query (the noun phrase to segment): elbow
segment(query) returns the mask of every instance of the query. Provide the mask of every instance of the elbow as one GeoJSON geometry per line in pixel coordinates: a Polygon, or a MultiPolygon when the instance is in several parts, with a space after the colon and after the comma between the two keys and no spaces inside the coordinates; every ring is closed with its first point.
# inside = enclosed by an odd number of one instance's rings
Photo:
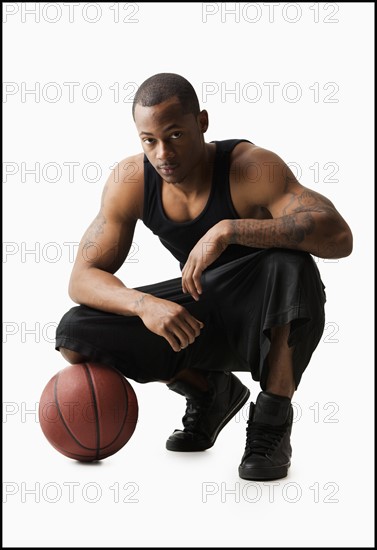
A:
{"type": "Polygon", "coordinates": [[[74,287],[74,286],[70,281],[68,289],[68,294],[70,298],[73,302],[78,303],[75,292],[74,287]]]}
{"type": "Polygon", "coordinates": [[[352,253],[353,247],[353,239],[351,231],[343,231],[335,236],[329,237],[322,240],[322,245],[319,243],[318,248],[319,253],[316,255],[325,259],[338,259],[343,258],[348,256],[352,253]]]}
{"type": "Polygon", "coordinates": [[[78,298],[77,287],[77,283],[75,277],[71,276],[68,287],[68,294],[71,300],[76,303],[79,304],[80,304],[80,302],[78,298]]]}
{"type": "Polygon", "coordinates": [[[343,258],[348,256],[352,253],[353,249],[353,236],[351,230],[347,230],[341,232],[338,236],[335,243],[332,241],[329,245],[329,254],[327,257],[330,259],[338,259],[343,258]]]}
{"type": "Polygon", "coordinates": [[[339,257],[346,257],[350,255],[352,253],[353,249],[353,236],[351,231],[347,229],[342,235],[340,241],[341,241],[340,248],[343,254],[339,257]]]}
{"type": "Polygon", "coordinates": [[[321,226],[322,230],[318,236],[318,249],[320,252],[317,256],[327,259],[339,259],[349,256],[353,250],[353,236],[350,228],[346,222],[341,218],[338,215],[334,217],[327,214],[320,215],[321,226]]]}

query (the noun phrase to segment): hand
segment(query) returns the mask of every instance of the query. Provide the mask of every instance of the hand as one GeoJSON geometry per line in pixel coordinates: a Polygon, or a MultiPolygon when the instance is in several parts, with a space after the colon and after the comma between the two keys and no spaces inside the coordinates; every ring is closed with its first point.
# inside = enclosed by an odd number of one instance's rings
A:
{"type": "Polygon", "coordinates": [[[210,229],[197,243],[191,251],[185,264],[182,270],[182,291],[185,293],[190,293],[193,298],[198,302],[199,296],[202,292],[201,278],[202,272],[219,257],[228,245],[226,234],[225,220],[222,220],[210,229]]]}
{"type": "Polygon", "coordinates": [[[147,328],[156,334],[165,338],[171,346],[174,351],[178,352],[194,342],[196,338],[200,335],[200,330],[205,326],[202,322],[195,318],[182,306],[173,302],[146,294],[144,297],[139,316],[147,328]]]}

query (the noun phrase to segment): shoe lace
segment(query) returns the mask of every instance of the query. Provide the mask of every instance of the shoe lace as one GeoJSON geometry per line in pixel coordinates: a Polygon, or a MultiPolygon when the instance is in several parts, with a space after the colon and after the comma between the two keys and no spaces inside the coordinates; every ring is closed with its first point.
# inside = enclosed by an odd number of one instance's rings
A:
{"type": "Polygon", "coordinates": [[[265,456],[272,453],[280,443],[285,433],[286,429],[286,425],[279,426],[275,426],[249,421],[248,420],[246,445],[245,452],[250,455],[253,454],[257,454],[265,456]]]}
{"type": "Polygon", "coordinates": [[[182,419],[184,430],[189,432],[194,431],[200,419],[205,411],[210,407],[212,400],[210,395],[205,394],[202,398],[187,398],[187,402],[186,409],[185,413],[182,419]]]}

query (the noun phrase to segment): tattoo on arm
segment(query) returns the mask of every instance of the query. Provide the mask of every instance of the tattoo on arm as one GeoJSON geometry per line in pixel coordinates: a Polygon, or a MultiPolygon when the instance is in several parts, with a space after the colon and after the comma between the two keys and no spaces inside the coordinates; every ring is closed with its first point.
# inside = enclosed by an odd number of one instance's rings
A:
{"type": "Polygon", "coordinates": [[[261,248],[278,247],[295,248],[304,241],[307,236],[314,232],[315,228],[315,222],[312,216],[308,211],[299,216],[295,215],[288,215],[272,220],[231,220],[232,233],[230,239],[230,243],[256,247],[261,248]]]}
{"type": "Polygon", "coordinates": [[[283,244],[290,245],[297,245],[304,241],[307,235],[309,235],[315,231],[315,222],[310,212],[306,212],[303,216],[299,216],[289,215],[279,218],[281,225],[280,230],[280,234],[283,239],[283,244]]]}
{"type": "Polygon", "coordinates": [[[134,305],[134,309],[135,311],[139,311],[144,305],[144,301],[146,296],[146,293],[139,298],[135,300],[134,305]]]}
{"type": "Polygon", "coordinates": [[[94,220],[89,228],[86,233],[85,238],[83,245],[83,249],[86,250],[90,247],[96,246],[96,241],[100,235],[104,233],[104,227],[107,222],[106,218],[102,212],[99,213],[94,220]]]}
{"type": "Polygon", "coordinates": [[[106,218],[102,212],[100,212],[96,217],[89,229],[87,235],[88,240],[95,240],[93,239],[100,237],[98,236],[104,233],[104,226],[107,222],[106,218]]]}
{"type": "Polygon", "coordinates": [[[331,202],[327,199],[309,190],[305,190],[301,193],[289,192],[290,197],[281,212],[283,216],[268,220],[245,219],[239,220],[231,220],[231,229],[230,244],[238,244],[262,248],[276,247],[291,248],[298,248],[301,243],[310,235],[321,229],[317,223],[313,213],[320,213],[326,214],[332,217],[334,214],[334,208],[331,202]]]}

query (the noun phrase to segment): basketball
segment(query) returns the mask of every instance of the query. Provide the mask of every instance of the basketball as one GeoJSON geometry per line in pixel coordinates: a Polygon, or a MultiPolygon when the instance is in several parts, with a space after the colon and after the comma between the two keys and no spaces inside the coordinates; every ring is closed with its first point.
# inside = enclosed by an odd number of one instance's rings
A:
{"type": "Polygon", "coordinates": [[[135,429],[138,416],[138,404],[136,394],[127,379],[117,369],[96,363],[83,363],[68,366],[55,374],[47,384],[41,396],[39,407],[39,419],[42,430],[49,443],[59,452],[70,458],[85,462],[101,460],[118,452],[130,439],[135,429]]]}

